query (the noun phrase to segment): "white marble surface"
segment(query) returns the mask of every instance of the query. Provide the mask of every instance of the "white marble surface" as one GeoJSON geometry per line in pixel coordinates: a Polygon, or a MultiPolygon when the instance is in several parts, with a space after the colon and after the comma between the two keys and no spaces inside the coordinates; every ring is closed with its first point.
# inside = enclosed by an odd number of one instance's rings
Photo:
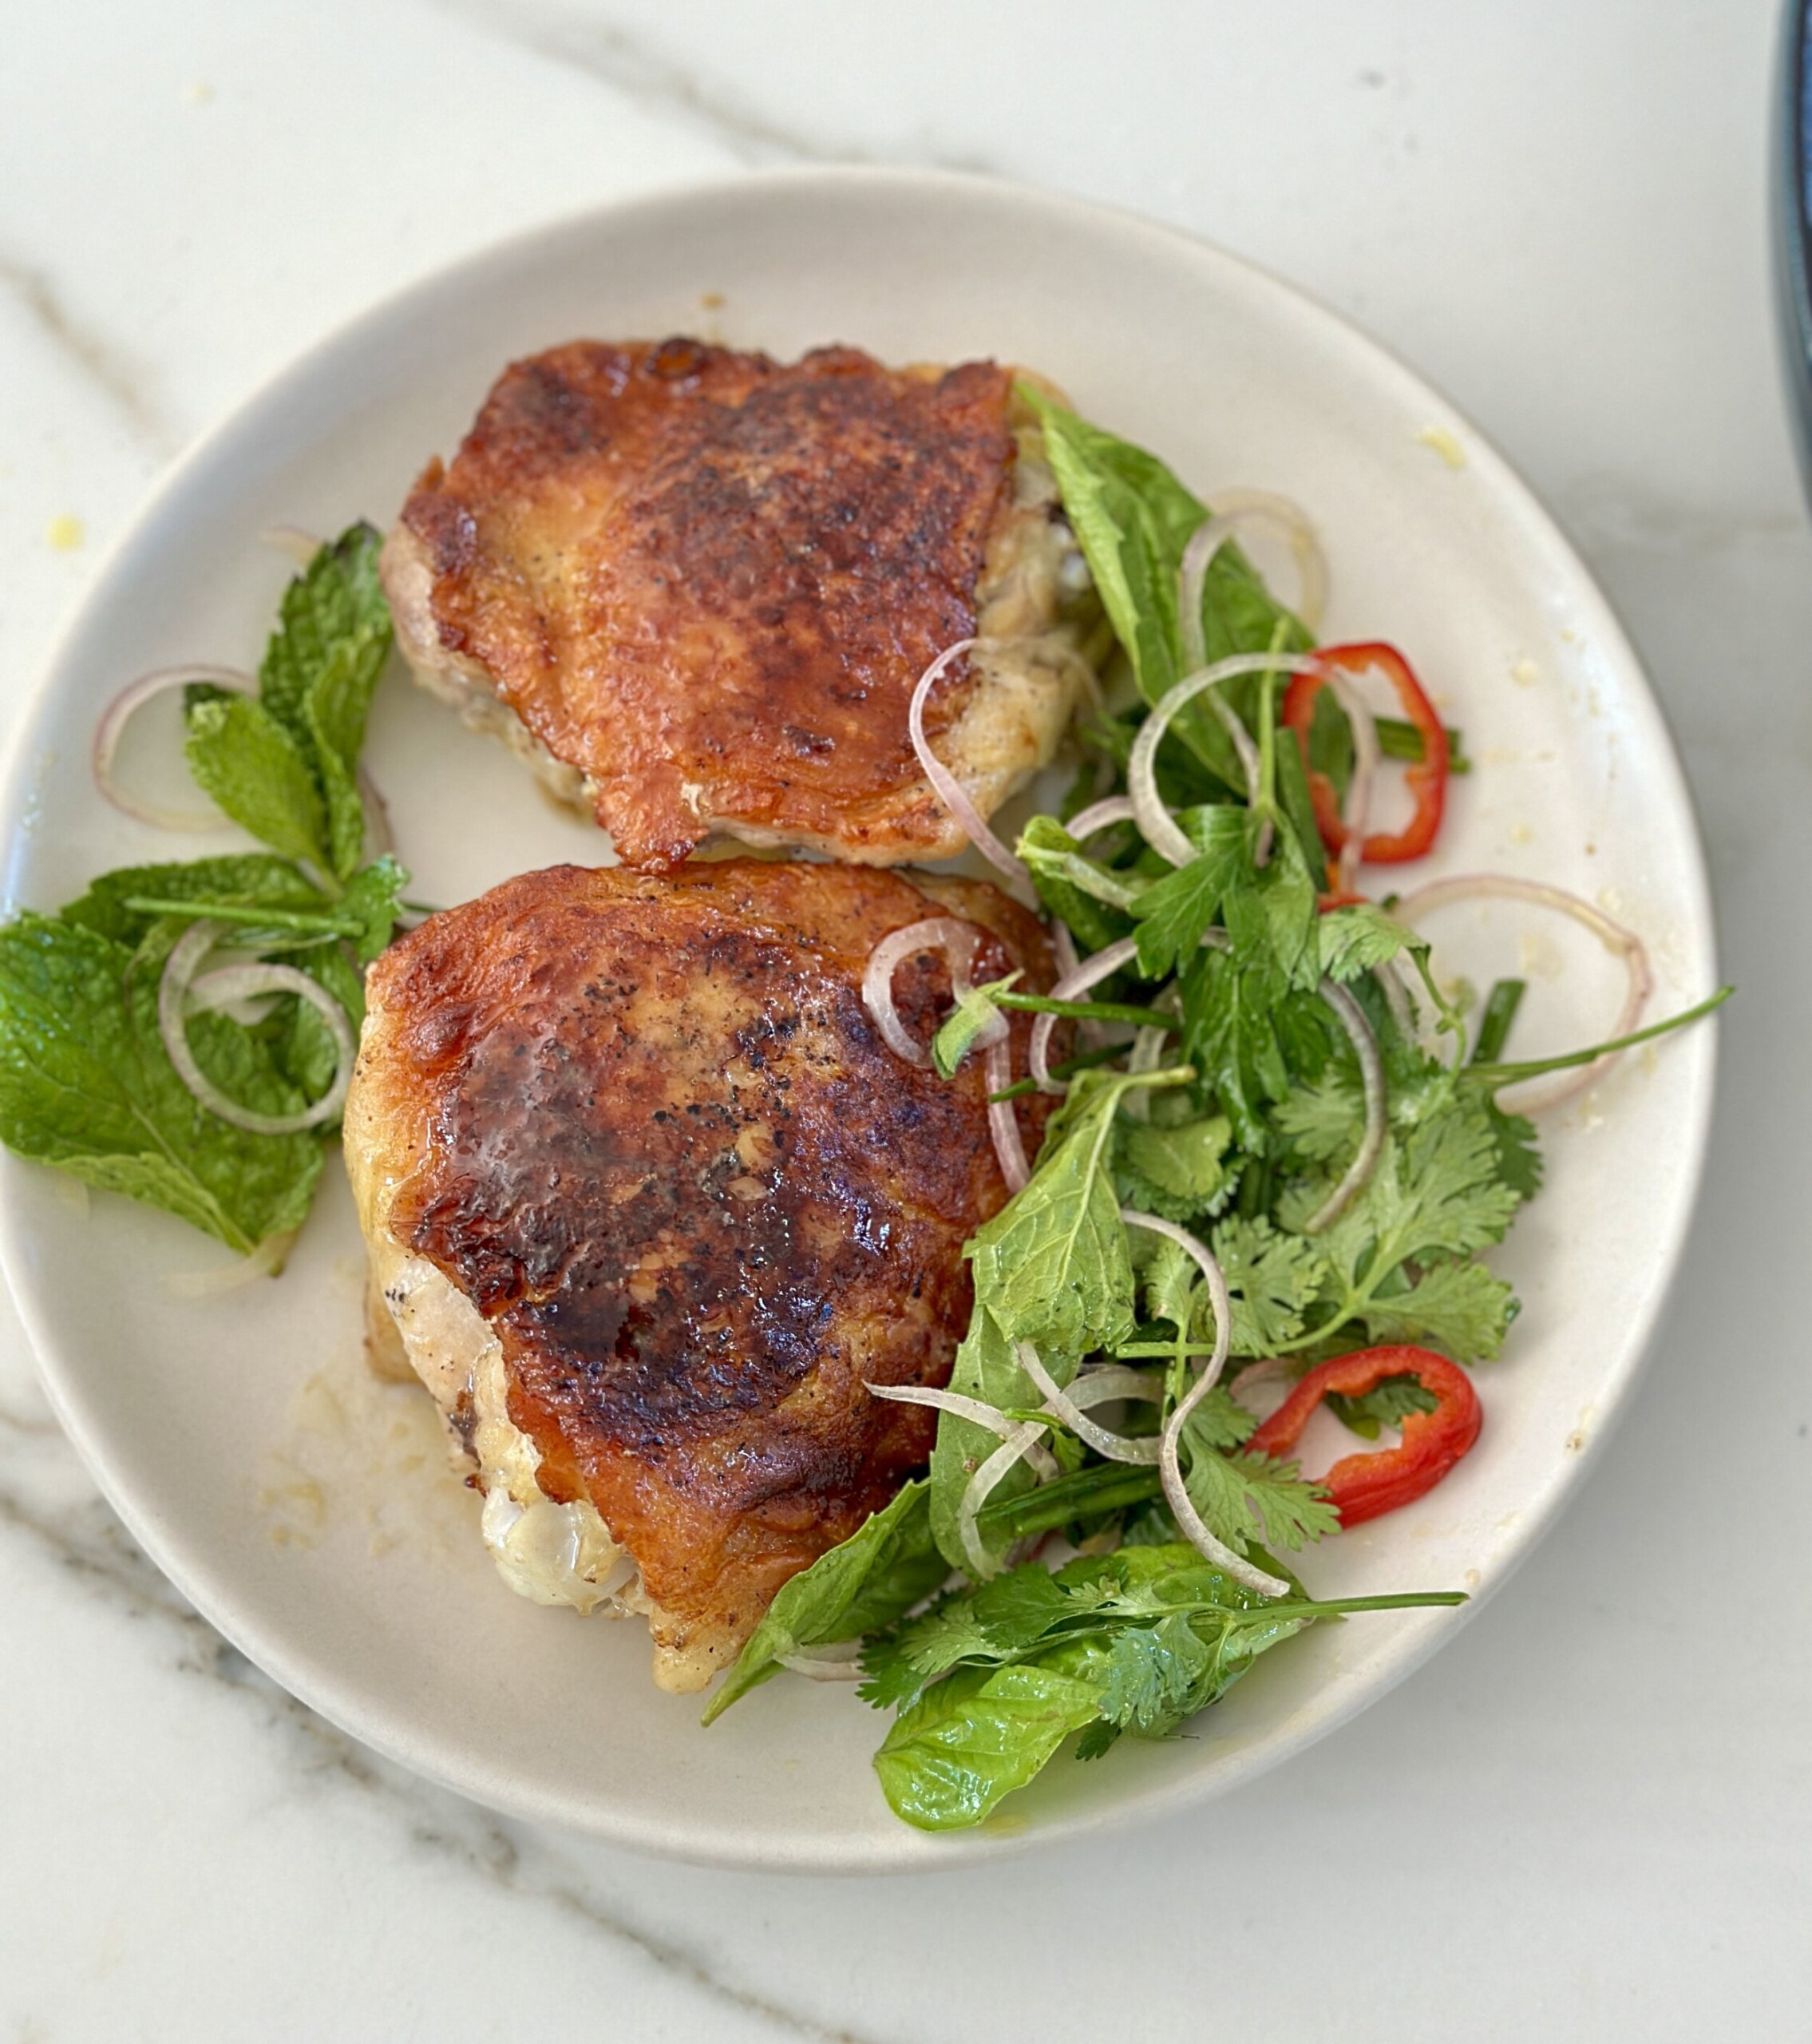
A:
{"type": "Polygon", "coordinates": [[[1763,147],[1774,10],[1768,0],[1410,0],[838,6],[828,0],[664,6],[604,0],[318,0],[304,10],[243,0],[73,1],[10,14],[0,53],[0,718],[14,718],[59,623],[162,465],[294,351],[393,285],[519,225],[621,193],[765,162],[859,157],[959,164],[1098,195],[1196,229],[1300,282],[1397,347],[1493,433],[1559,512],[1632,627],[1679,734],[1701,803],[1735,980],[1709,1186],[1673,1310],[1636,1406],[1576,1508],[1487,1615],[1399,1693],[1286,1770],[1192,1818],[1035,1860],[891,1884],[755,1878],[657,1864],[494,1819],[378,1763],[281,1695],[192,1615],[127,1543],[50,1421],[10,1311],[0,1334],[0,2038],[505,2038],[559,2025],[627,2038],[1812,2038],[1812,1660],[1805,1565],[1812,1543],[1812,1400],[1803,1303],[1812,1111],[1802,1049],[1812,846],[1812,553],[1786,448],[1768,323],[1763,147]]]}

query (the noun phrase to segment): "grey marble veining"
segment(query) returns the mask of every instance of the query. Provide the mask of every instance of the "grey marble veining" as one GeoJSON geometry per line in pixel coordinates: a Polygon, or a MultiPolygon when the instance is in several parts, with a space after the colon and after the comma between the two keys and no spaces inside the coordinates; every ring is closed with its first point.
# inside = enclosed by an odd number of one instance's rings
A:
{"type": "Polygon", "coordinates": [[[288,351],[394,283],[520,224],[650,184],[746,164],[884,157],[999,169],[1129,203],[1230,243],[1368,322],[1442,381],[1548,493],[1632,628],[1679,734],[1703,812],[1736,1004],[1707,1200],[1648,1381],[1591,1486],[1483,1622],[1386,1705],[1277,1776],[1197,1816],[1042,1860],[887,1884],[773,1880],[643,1864],[580,1840],[498,1820],[366,1752],[270,1683],[189,1609],[125,1533],[63,1440],[0,1307],[0,2038],[497,2038],[556,2024],[625,2038],[1090,2042],[1112,2034],[1373,2040],[1801,2034],[1812,1997],[1805,1826],[1812,1682],[1799,1564],[1812,1533],[1812,1424],[1794,1272],[1812,1210],[1812,1136],[1798,1051],[1809,976],[1803,877],[1812,858],[1812,562],[1773,384],[1759,204],[1770,0],[1458,10],[1430,0],[1039,5],[661,9],[627,0],[409,0],[259,13],[220,0],[99,0],[12,25],[0,95],[0,728],[92,564],[161,461],[288,351]],[[45,534],[66,513],[89,528],[81,551],[54,551],[45,534]]]}

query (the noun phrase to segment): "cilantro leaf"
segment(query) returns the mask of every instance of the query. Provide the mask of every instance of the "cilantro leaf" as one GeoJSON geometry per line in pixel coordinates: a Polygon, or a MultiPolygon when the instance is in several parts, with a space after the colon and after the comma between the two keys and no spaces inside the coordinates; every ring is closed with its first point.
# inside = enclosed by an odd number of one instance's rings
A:
{"type": "Polygon", "coordinates": [[[1359,903],[1333,909],[1319,917],[1318,931],[1320,972],[1343,984],[1405,952],[1426,952],[1426,941],[1372,903],[1359,903]]]}
{"type": "Polygon", "coordinates": [[[1300,1479],[1294,1464],[1284,1464],[1258,1453],[1193,1452],[1185,1474],[1190,1499],[1214,1535],[1236,1552],[1243,1554],[1255,1539],[1292,1551],[1339,1530],[1339,1515],[1317,1487],[1300,1479]]]}
{"type": "Polygon", "coordinates": [[[1232,1216],[1215,1229],[1210,1244],[1227,1282],[1232,1312],[1232,1353],[1238,1357],[1263,1357],[1285,1350],[1303,1331],[1308,1313],[1331,1282],[1327,1257],[1316,1239],[1280,1231],[1267,1217],[1232,1216]]]}

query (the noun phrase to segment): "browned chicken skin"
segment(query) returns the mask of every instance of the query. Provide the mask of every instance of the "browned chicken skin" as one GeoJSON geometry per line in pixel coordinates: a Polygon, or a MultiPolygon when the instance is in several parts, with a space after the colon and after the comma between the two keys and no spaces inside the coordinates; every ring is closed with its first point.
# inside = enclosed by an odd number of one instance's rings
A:
{"type": "MultiPolygon", "coordinates": [[[[536,1499],[572,1508],[560,1538],[625,1550],[641,1575],[630,1606],[649,1612],[663,1683],[693,1688],[734,1654],[784,1580],[857,1527],[929,1452],[935,1414],[872,1399],[863,1382],[943,1384],[972,1304],[961,1245],[1005,1200],[975,1060],[949,1083],[898,1059],[883,1044],[862,1000],[864,963],[880,936],[931,914],[956,913],[990,933],[974,964],[978,981],[1023,967],[1031,985],[1048,985],[1051,961],[1038,923],[988,885],[822,865],[734,860],[682,869],[667,881],[568,867],[521,877],[403,937],[370,972],[366,1029],[345,1126],[348,1162],[382,1290],[421,1370],[477,1459],[505,1534],[536,1499]]],[[[895,999],[908,1028],[928,1036],[951,997],[943,961],[923,956],[899,969],[895,999]]],[[[531,1579],[518,1584],[548,1601],[586,1602],[531,1579]]]]}
{"type": "Polygon", "coordinates": [[[907,735],[912,687],[939,652],[979,632],[988,646],[952,665],[928,707],[928,734],[985,814],[1048,759],[1074,704],[1079,662],[1058,615],[1079,561],[1058,512],[1035,420],[995,364],[896,371],[854,348],[821,348],[793,365],[690,340],[651,343],[573,343],[512,366],[498,381],[452,465],[429,464],[386,547],[382,570],[404,649],[424,682],[528,755],[565,798],[588,802],[626,864],[669,870],[718,829],[757,844],[799,844],[877,865],[955,854],[964,841],[924,781],[907,735]]]}

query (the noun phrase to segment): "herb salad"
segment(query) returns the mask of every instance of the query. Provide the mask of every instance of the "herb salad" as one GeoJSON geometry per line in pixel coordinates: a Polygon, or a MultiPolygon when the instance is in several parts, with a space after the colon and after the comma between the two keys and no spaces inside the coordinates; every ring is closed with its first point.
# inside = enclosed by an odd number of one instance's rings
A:
{"type": "MultiPolygon", "coordinates": [[[[1425,1494],[1468,1452],[1484,1423],[1469,1369],[1499,1355],[1516,1301],[1481,1259],[1541,1182],[1533,1121],[1499,1103],[1500,1088],[1552,1072],[1587,1081],[1617,1050],[1691,1018],[1638,1027],[1649,985],[1640,944],[1588,903],[1505,875],[1438,882],[1399,900],[1367,898],[1360,869],[1412,861],[1434,846],[1462,751],[1394,647],[1315,647],[1315,555],[1299,515],[1268,498],[1208,511],[1157,459],[1027,389],[1112,641],[1103,698],[1078,731],[1085,765],[1060,811],[1033,817],[1010,851],[956,792],[944,798],[1011,888],[1046,912],[1068,969],[1048,996],[1008,978],[971,986],[947,918],[919,925],[949,950],[955,1002],[930,1043],[902,1036],[890,973],[912,952],[892,945],[864,991],[888,1045],[945,1075],[985,1059],[1008,1202],[968,1245],[975,1305],[947,1388],[871,1387],[940,1410],[930,1470],[784,1587],[710,1703],[706,1722],[779,1671],[858,1675],[865,1701],[895,1713],[875,1761],[888,1804],[911,1824],[943,1830],[979,1823],[1066,1747],[1092,1761],[1123,1737],[1167,1737],[1222,1695],[1259,1655],[1321,1619],[1463,1600],[1457,1591],[1318,1601],[1295,1573],[1315,1543],[1425,1494]],[[1442,991],[1414,917],[1456,891],[1505,893],[1585,922],[1627,964],[1630,992],[1610,1041],[1557,1060],[1507,1060],[1520,984],[1501,981],[1473,1018],[1442,991]],[[1356,1451],[1312,1482],[1288,1459],[1310,1415],[1324,1404],[1363,1442],[1396,1429],[1400,1444],[1356,1451]],[[1282,526],[1305,566],[1297,608],[1280,604],[1236,543],[1246,521],[1282,526]],[[1371,790],[1391,759],[1402,763],[1413,814],[1399,830],[1372,828],[1371,790]],[[1063,1094],[1029,1161],[1009,1102],[1032,1089],[1063,1094]],[[1002,1016],[1033,1012],[1030,1075],[1011,1073],[1002,1016]],[[1357,683],[1387,686],[1401,717],[1375,715],[1357,683]]],[[[176,1214],[240,1253],[247,1276],[280,1268],[337,1135],[364,1004],[362,970],[389,943],[408,905],[358,755],[392,632],[369,526],[308,550],[255,678],[212,667],[167,671],[124,691],[97,735],[96,777],[109,800],[152,822],[218,824],[152,809],[118,784],[113,753],[126,719],[160,691],[181,690],[189,770],[203,793],[266,850],[111,872],[54,916],[26,913],[0,929],[0,1139],[17,1152],[176,1214]]],[[[924,738],[924,703],[961,647],[941,654],[914,695],[912,736],[933,787],[951,786],[924,738]]]]}
{"type": "Polygon", "coordinates": [[[1466,1366],[1498,1357],[1517,1305],[1482,1258],[1541,1184],[1533,1123],[1498,1103],[1500,1088],[1553,1071],[1595,1073],[1610,1055],[1716,1005],[1637,1030],[1648,984],[1639,943],[1588,903],[1501,876],[1478,881],[1586,921],[1629,965],[1631,996],[1615,1040],[1557,1060],[1505,1061],[1520,982],[1494,988],[1474,1030],[1430,972],[1427,945],[1404,915],[1354,891],[1356,867],[1418,858],[1436,839],[1448,775],[1466,764],[1400,652],[1383,645],[1315,650],[1308,623],[1276,600],[1233,541],[1239,517],[1214,517],[1159,460],[1027,390],[1115,644],[1105,706],[1082,729],[1086,763],[1061,811],[1031,818],[1012,853],[966,816],[975,845],[1087,957],[1043,997],[1006,980],[971,988],[951,960],[957,1001],[928,1052],[945,1076],[999,1035],[1003,1008],[1039,1012],[1030,1076],[997,1092],[1062,1091],[1029,1173],[997,1132],[1012,1199],[969,1243],[975,1308],[946,1392],[871,1387],[941,1409],[930,1472],[784,1587],[706,1709],[706,1723],[782,1667],[821,1677],[858,1674],[864,1700],[896,1712],[874,1762],[889,1805],[908,1823],[940,1831],[978,1824],[1074,1739],[1078,1758],[1097,1759],[1121,1737],[1171,1735],[1268,1650],[1321,1618],[1464,1600],[1456,1591],[1317,1602],[1292,1572],[1296,1557],[1347,1525],[1423,1495],[1471,1447],[1482,1419],[1466,1366]],[[1323,1401],[1361,1438],[1400,1428],[1401,1445],[1347,1456],[1316,1483],[1284,1457],[1323,1401]],[[1369,789],[1384,755],[1404,760],[1414,817],[1394,834],[1369,830],[1369,789]],[[1379,670],[1406,714],[1377,719],[1351,685],[1379,670]],[[1107,1036],[1050,1062],[1058,1025],[1107,1036]],[[1295,1388],[1262,1423],[1255,1387],[1269,1377],[1295,1388]]]}

